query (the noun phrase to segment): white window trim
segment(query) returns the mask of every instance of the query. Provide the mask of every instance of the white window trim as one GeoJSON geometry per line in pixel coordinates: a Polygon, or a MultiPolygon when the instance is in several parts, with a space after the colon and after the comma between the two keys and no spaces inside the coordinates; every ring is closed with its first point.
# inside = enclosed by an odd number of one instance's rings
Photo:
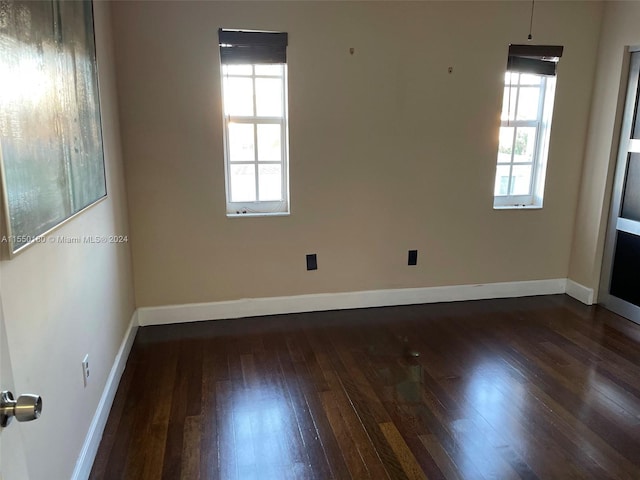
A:
{"type": "MultiPolygon", "coordinates": [[[[551,126],[555,96],[556,77],[542,77],[541,94],[543,98],[539,105],[538,117],[542,120],[527,121],[517,120],[501,120],[500,127],[507,126],[519,127],[532,126],[537,126],[534,156],[532,163],[531,188],[531,195],[494,195],[494,209],[498,210],[513,209],[543,209],[543,203],[551,126]]],[[[517,98],[516,100],[516,113],[517,111],[517,98]]],[[[524,86],[519,83],[519,87],[524,86]]],[[[500,164],[496,163],[496,168],[500,164]]]]}
{"type": "MultiPolygon", "coordinates": [[[[226,205],[226,217],[285,216],[290,215],[289,187],[289,152],[288,145],[289,141],[288,124],[288,76],[287,65],[283,64],[282,86],[283,112],[283,117],[247,116],[236,116],[226,115],[224,104],[224,76],[242,77],[253,78],[253,108],[256,112],[256,97],[255,78],[280,78],[280,76],[256,74],[254,68],[251,75],[224,75],[224,65],[220,64],[221,78],[222,102],[224,137],[224,158],[226,205]],[[229,123],[268,124],[281,124],[281,161],[258,161],[257,157],[254,161],[230,162],[229,137],[229,123]],[[230,167],[231,163],[254,165],[256,169],[255,179],[256,183],[256,195],[259,196],[259,178],[257,169],[259,165],[276,164],[281,165],[283,201],[258,201],[232,202],[231,196],[230,167]]],[[[254,144],[257,149],[257,138],[254,138],[254,144]]],[[[257,128],[254,128],[254,135],[257,136],[257,128]]]]}

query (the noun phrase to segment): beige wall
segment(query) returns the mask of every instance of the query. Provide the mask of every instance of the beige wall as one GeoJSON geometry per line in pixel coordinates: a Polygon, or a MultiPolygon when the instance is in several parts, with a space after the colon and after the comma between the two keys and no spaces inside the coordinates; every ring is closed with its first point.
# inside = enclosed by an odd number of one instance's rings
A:
{"type": "Polygon", "coordinates": [[[535,42],[565,45],[559,71],[544,209],[532,211],[493,211],[492,202],[499,113],[508,43],[527,42],[530,6],[528,2],[283,2],[118,2],[113,4],[119,100],[131,224],[137,306],[217,301],[240,298],[558,278],[567,277],[602,11],[601,2],[542,2],[536,5],[535,42]],[[289,31],[291,216],[275,218],[226,218],[217,33],[218,27],[289,31]],[[318,253],[319,271],[305,272],[305,253],[318,253]],[[407,249],[419,249],[419,266],[406,267],[407,249]]]}
{"type": "MultiPolygon", "coordinates": [[[[66,479],[70,478],[117,352],[134,310],[134,301],[129,249],[127,245],[66,245],[38,244],[29,248],[13,259],[0,262],[0,296],[4,306],[7,342],[12,363],[16,394],[30,392],[41,394],[44,402],[43,415],[38,421],[26,424],[12,424],[10,428],[21,434],[27,454],[27,465],[30,480],[66,479]],[[87,389],[83,387],[81,362],[86,353],[90,353],[91,377],[87,389]]],[[[56,230],[55,235],[74,237],[88,235],[126,234],[128,229],[115,92],[109,13],[108,6],[98,3],[94,6],[108,191],[109,197],[56,230]]]]}
{"type": "Polygon", "coordinates": [[[594,94],[586,148],[569,274],[570,278],[597,291],[602,261],[602,254],[610,205],[611,189],[619,139],[619,132],[626,86],[626,73],[623,64],[626,46],[640,46],[640,2],[606,2],[598,60],[594,94]]]}

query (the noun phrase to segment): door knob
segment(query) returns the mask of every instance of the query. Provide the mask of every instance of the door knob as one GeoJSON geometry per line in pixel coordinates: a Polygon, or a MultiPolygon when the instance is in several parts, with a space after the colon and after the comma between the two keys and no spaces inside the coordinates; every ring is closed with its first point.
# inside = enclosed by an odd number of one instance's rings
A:
{"type": "Polygon", "coordinates": [[[17,421],[22,422],[36,420],[40,416],[42,409],[42,399],[39,395],[26,394],[19,396],[17,400],[14,399],[13,394],[9,391],[3,391],[0,395],[0,427],[6,427],[10,422],[12,417],[15,417],[17,421]]]}

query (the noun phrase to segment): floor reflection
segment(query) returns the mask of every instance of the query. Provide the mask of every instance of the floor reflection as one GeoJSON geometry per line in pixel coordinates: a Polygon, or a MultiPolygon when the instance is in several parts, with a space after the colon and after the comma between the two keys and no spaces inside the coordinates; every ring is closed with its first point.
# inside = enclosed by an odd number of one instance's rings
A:
{"type": "Polygon", "coordinates": [[[477,470],[483,476],[490,478],[510,478],[519,476],[512,464],[515,451],[526,451],[528,447],[523,437],[523,426],[518,420],[524,404],[526,395],[525,387],[514,379],[509,367],[499,361],[488,359],[474,364],[468,375],[464,376],[461,387],[464,392],[464,400],[461,404],[460,418],[452,423],[452,431],[459,445],[459,457],[455,461],[460,465],[464,465],[467,471],[477,470]]]}
{"type": "Polygon", "coordinates": [[[283,478],[283,472],[302,460],[296,457],[294,449],[287,447],[294,441],[291,437],[297,435],[297,427],[295,415],[288,400],[278,385],[261,382],[259,386],[253,383],[247,386],[235,389],[229,400],[227,414],[219,421],[226,422],[226,428],[221,429],[219,442],[235,446],[234,450],[237,464],[237,477],[243,479],[283,478]]]}

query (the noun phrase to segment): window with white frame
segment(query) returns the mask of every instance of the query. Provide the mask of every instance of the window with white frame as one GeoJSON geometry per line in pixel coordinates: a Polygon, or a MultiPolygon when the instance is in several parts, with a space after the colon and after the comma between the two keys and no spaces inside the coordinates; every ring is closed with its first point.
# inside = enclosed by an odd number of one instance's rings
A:
{"type": "Polygon", "coordinates": [[[227,215],[247,215],[284,214],[289,213],[288,168],[287,75],[286,57],[287,33],[226,30],[220,29],[219,36],[223,97],[227,215]]]}
{"type": "Polygon", "coordinates": [[[499,137],[496,174],[494,189],[494,208],[542,207],[551,123],[555,93],[555,77],[557,61],[562,54],[562,46],[511,45],[509,49],[509,58],[505,80],[499,137]]]}

